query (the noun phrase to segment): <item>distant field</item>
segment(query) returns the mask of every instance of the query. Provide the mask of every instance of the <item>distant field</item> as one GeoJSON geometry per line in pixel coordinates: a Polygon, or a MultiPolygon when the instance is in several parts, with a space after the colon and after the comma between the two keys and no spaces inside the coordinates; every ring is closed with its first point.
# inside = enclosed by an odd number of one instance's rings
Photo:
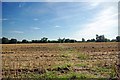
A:
{"type": "Polygon", "coordinates": [[[2,72],[3,78],[45,78],[43,79],[52,78],[60,78],[64,79],[68,78],[73,79],[77,78],[81,79],[92,78],[115,78],[116,76],[115,64],[118,59],[118,51],[119,53],[118,47],[118,43],[116,42],[109,42],[105,43],[57,43],[29,44],[3,44],[2,47],[2,72]]]}

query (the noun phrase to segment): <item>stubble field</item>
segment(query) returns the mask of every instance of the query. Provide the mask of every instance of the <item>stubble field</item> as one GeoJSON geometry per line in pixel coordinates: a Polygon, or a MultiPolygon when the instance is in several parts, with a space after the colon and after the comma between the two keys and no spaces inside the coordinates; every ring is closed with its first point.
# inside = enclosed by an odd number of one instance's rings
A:
{"type": "Polygon", "coordinates": [[[47,79],[53,79],[58,78],[63,80],[68,78],[71,79],[75,79],[77,78],[82,80],[85,79],[91,79],[96,78],[94,79],[107,78],[115,78],[116,76],[116,70],[115,65],[118,60],[119,48],[118,43],[116,42],[110,42],[106,43],[58,43],[32,44],[3,44],[2,47],[2,74],[3,78],[25,78],[40,79],[38,78],[47,79]]]}

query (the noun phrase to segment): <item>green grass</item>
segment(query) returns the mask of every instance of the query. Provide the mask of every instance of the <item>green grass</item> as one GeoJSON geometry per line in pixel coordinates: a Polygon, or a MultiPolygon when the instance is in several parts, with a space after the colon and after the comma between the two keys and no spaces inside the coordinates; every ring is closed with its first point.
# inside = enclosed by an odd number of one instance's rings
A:
{"type": "Polygon", "coordinates": [[[87,67],[87,64],[83,63],[78,63],[80,64],[75,64],[75,66],[80,67],[87,67]]]}
{"type": "Polygon", "coordinates": [[[61,58],[62,57],[68,58],[70,56],[67,54],[61,54],[61,58]]]}
{"type": "Polygon", "coordinates": [[[65,68],[70,68],[71,66],[71,64],[63,64],[61,65],[57,65],[52,67],[52,69],[53,69],[62,68],[60,69],[65,68]]]}
{"type": "Polygon", "coordinates": [[[113,68],[104,67],[100,66],[102,67],[98,66],[100,67],[97,66],[95,66],[92,68],[90,69],[93,70],[93,71],[98,73],[102,75],[106,75],[104,74],[108,75],[108,76],[104,76],[104,77],[108,77],[109,76],[110,78],[115,78],[116,77],[116,73],[113,68]]]}
{"type": "Polygon", "coordinates": [[[87,60],[89,57],[89,55],[82,53],[78,53],[77,56],[78,59],[83,60],[87,60]]]}
{"type": "Polygon", "coordinates": [[[112,69],[106,67],[102,67],[101,65],[101,67],[95,66],[94,69],[96,72],[110,72],[112,69]]]}

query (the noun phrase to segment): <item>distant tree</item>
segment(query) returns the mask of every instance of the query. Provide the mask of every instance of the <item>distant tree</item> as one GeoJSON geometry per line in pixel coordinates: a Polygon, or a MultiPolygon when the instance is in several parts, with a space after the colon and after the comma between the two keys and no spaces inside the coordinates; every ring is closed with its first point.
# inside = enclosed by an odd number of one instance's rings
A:
{"type": "Polygon", "coordinates": [[[32,40],[31,43],[42,43],[41,40],[32,40]]]}
{"type": "Polygon", "coordinates": [[[105,38],[104,35],[99,35],[101,36],[96,35],[96,42],[105,42],[105,38]]]}
{"type": "Polygon", "coordinates": [[[58,43],[58,41],[57,40],[54,40],[50,41],[50,43],[58,43]]]}
{"type": "Polygon", "coordinates": [[[117,42],[120,42],[120,36],[117,36],[116,39],[117,42]]]}
{"type": "Polygon", "coordinates": [[[66,39],[65,38],[61,39],[59,37],[58,41],[61,43],[64,43],[66,39]]]}
{"type": "Polygon", "coordinates": [[[72,39],[71,38],[70,43],[73,43],[78,42],[76,40],[72,39]]]}
{"type": "Polygon", "coordinates": [[[9,42],[9,43],[14,44],[18,43],[17,42],[17,39],[13,39],[13,37],[9,42]]]}
{"type": "Polygon", "coordinates": [[[82,38],[82,42],[85,42],[85,40],[86,39],[82,38]]]}
{"type": "Polygon", "coordinates": [[[116,42],[116,39],[112,39],[111,42],[116,42]]]}
{"type": "Polygon", "coordinates": [[[2,38],[0,38],[0,44],[2,44],[2,38]]]}
{"type": "Polygon", "coordinates": [[[64,39],[66,40],[63,42],[68,43],[70,42],[70,39],[64,39]]]}
{"type": "Polygon", "coordinates": [[[9,43],[9,39],[4,37],[2,39],[2,44],[8,44],[9,43]]]}
{"type": "Polygon", "coordinates": [[[91,42],[90,38],[89,40],[88,38],[87,42],[91,42]]]}
{"type": "Polygon", "coordinates": [[[63,38],[62,40],[63,44],[65,42],[65,38],[63,38]]]}
{"type": "Polygon", "coordinates": [[[96,43],[99,39],[99,37],[97,33],[96,36],[96,43]]]}
{"type": "Polygon", "coordinates": [[[110,42],[110,39],[105,38],[104,42],[110,42]]]}
{"type": "Polygon", "coordinates": [[[62,39],[60,37],[58,40],[58,43],[61,43],[62,39]]]}
{"type": "Polygon", "coordinates": [[[17,41],[17,43],[23,43],[21,41],[17,41]]]}
{"type": "Polygon", "coordinates": [[[28,43],[28,42],[25,38],[24,40],[23,38],[22,43],[28,43]]]}
{"type": "Polygon", "coordinates": [[[62,38],[64,39],[59,38],[57,42],[60,43],[71,43],[78,42],[76,40],[72,39],[68,39],[62,38]]]}
{"type": "Polygon", "coordinates": [[[35,43],[35,40],[30,41],[33,43],[35,43]]]}
{"type": "Polygon", "coordinates": [[[88,39],[87,42],[95,42],[95,39],[90,39],[92,40],[88,39]]]}
{"type": "Polygon", "coordinates": [[[96,40],[95,39],[91,39],[91,42],[95,42],[96,40]]]}
{"type": "Polygon", "coordinates": [[[44,37],[39,40],[36,40],[28,41],[25,39],[21,41],[17,41],[17,39],[13,39],[13,38],[9,40],[8,38],[4,37],[0,38],[0,43],[4,44],[15,43],[48,43],[46,42],[51,43],[70,43],[81,42],[120,42],[120,36],[117,36],[116,39],[113,39],[111,40],[104,37],[106,36],[102,35],[98,36],[100,35],[96,35],[96,40],[94,39],[89,39],[86,41],[84,40],[86,39],[82,38],[82,41],[78,41],[73,39],[68,39],[70,38],[66,39],[64,38],[62,39],[60,38],[56,40],[48,40],[48,38],[44,37]]]}
{"type": "Polygon", "coordinates": [[[40,41],[43,43],[47,43],[48,39],[49,38],[44,37],[43,38],[42,37],[40,41]]]}
{"type": "Polygon", "coordinates": [[[48,43],[51,43],[50,39],[49,41],[48,39],[48,43]]]}

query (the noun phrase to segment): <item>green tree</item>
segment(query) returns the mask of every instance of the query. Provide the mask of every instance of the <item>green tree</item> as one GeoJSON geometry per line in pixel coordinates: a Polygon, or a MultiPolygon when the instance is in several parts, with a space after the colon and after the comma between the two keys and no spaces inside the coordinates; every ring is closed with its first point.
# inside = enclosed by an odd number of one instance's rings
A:
{"type": "Polygon", "coordinates": [[[12,44],[17,43],[17,39],[13,39],[13,38],[8,42],[12,44]]]}
{"type": "Polygon", "coordinates": [[[105,38],[104,35],[99,35],[101,36],[96,35],[96,42],[105,42],[105,38]]]}
{"type": "Polygon", "coordinates": [[[85,40],[86,39],[82,38],[82,42],[85,42],[85,40]]]}
{"type": "Polygon", "coordinates": [[[120,42],[120,36],[117,36],[116,39],[117,42],[120,42]]]}
{"type": "Polygon", "coordinates": [[[9,43],[9,39],[4,37],[2,39],[2,44],[8,44],[9,43]]]}
{"type": "Polygon", "coordinates": [[[116,39],[112,39],[111,42],[116,42],[116,39]]]}
{"type": "Polygon", "coordinates": [[[22,43],[28,43],[28,42],[25,38],[24,40],[23,38],[22,43]]]}
{"type": "Polygon", "coordinates": [[[48,38],[44,37],[43,38],[42,37],[40,41],[43,43],[47,43],[48,42],[48,38]]]}
{"type": "Polygon", "coordinates": [[[59,37],[58,42],[61,43],[62,39],[60,38],[59,37]]]}
{"type": "Polygon", "coordinates": [[[69,43],[70,41],[70,39],[65,39],[65,43],[69,43]]]}

